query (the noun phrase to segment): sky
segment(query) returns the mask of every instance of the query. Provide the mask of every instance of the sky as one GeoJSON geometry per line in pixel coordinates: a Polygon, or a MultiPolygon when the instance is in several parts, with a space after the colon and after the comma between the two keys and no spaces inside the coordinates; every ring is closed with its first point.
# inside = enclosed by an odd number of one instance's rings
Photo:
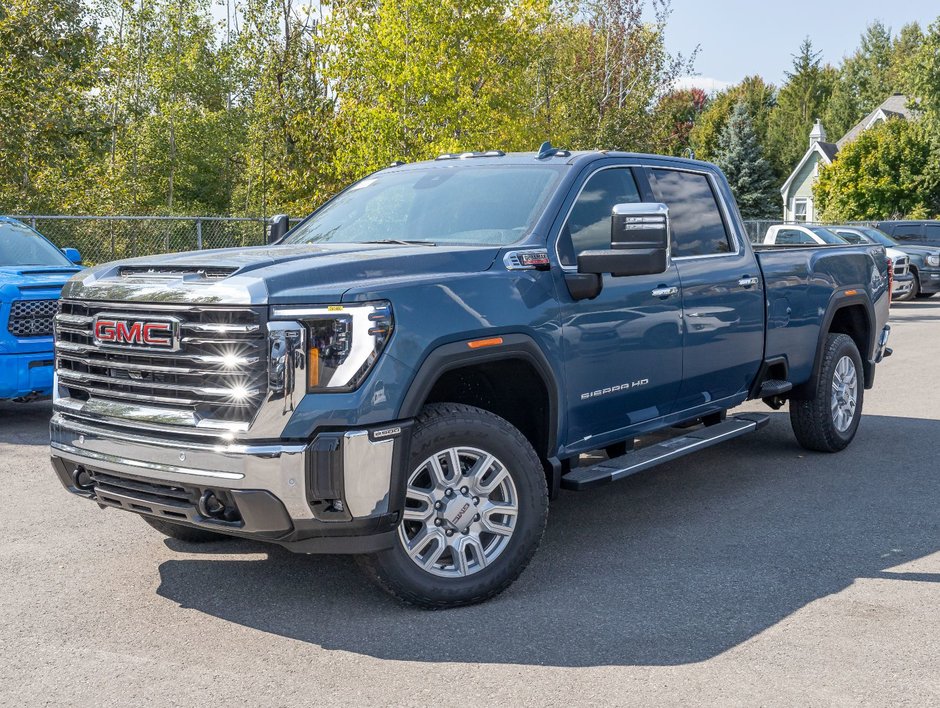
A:
{"type": "Polygon", "coordinates": [[[936,0],[786,0],[775,2],[764,0],[672,0],[672,14],[666,27],[666,43],[670,52],[688,55],[699,45],[700,50],[695,63],[696,75],[680,79],[679,87],[696,86],[710,91],[722,89],[752,74],[758,74],[777,85],[781,83],[803,38],[808,35],[817,49],[823,52],[822,61],[838,66],[842,58],[853,53],[866,26],[879,19],[896,33],[906,23],[917,20],[925,28],[940,17],[940,2],[936,0]]]}

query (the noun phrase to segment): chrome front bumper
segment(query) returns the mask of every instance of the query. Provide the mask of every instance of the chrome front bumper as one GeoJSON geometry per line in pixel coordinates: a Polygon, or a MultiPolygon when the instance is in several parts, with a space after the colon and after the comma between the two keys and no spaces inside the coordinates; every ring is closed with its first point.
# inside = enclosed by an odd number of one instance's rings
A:
{"type": "MultiPolygon", "coordinates": [[[[184,442],[163,437],[121,432],[57,413],[51,421],[51,450],[54,468],[68,490],[102,504],[226,533],[253,536],[262,529],[266,540],[274,540],[294,550],[309,552],[345,552],[345,547],[320,549],[308,539],[386,534],[395,528],[400,510],[401,470],[408,446],[408,425],[396,424],[392,430],[361,430],[319,434],[311,443],[255,444],[184,442]],[[223,494],[237,507],[256,502],[265,508],[264,521],[255,529],[250,522],[259,513],[250,509],[234,524],[206,517],[192,503],[181,509],[147,501],[152,485],[169,485],[198,495],[210,490],[223,494]],[[80,467],[104,478],[123,480],[121,490],[140,486],[141,496],[102,493],[103,485],[78,485],[74,474],[80,467]],[[280,517],[284,523],[273,523],[273,517],[280,517]]],[[[350,553],[372,550],[368,543],[360,551],[356,543],[348,543],[350,553]]]]}

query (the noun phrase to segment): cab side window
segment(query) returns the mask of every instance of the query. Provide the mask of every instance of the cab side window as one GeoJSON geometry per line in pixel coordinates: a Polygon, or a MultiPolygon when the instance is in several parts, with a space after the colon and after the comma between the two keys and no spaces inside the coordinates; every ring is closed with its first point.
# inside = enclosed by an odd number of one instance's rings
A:
{"type": "Polygon", "coordinates": [[[913,224],[901,223],[894,226],[893,234],[892,235],[896,240],[912,242],[922,242],[923,238],[922,233],[922,225],[917,223],[913,224]]]}
{"type": "Polygon", "coordinates": [[[711,255],[731,253],[732,247],[717,200],[708,179],[705,174],[663,169],[651,169],[650,173],[650,185],[657,199],[669,207],[670,226],[672,233],[672,257],[681,257],[711,255]]]}
{"type": "Polygon", "coordinates": [[[611,219],[613,207],[618,204],[627,203],[638,203],[642,201],[630,167],[602,169],[589,177],[573,206],[559,237],[559,256],[563,265],[576,265],[577,255],[586,250],[610,249],[611,219]]]}
{"type": "Polygon", "coordinates": [[[924,228],[924,241],[928,244],[932,246],[940,245],[940,223],[927,223],[924,228]]]}
{"type": "Polygon", "coordinates": [[[804,233],[798,230],[792,229],[783,229],[778,231],[775,240],[775,245],[797,245],[805,243],[812,243],[811,239],[804,233]]]}

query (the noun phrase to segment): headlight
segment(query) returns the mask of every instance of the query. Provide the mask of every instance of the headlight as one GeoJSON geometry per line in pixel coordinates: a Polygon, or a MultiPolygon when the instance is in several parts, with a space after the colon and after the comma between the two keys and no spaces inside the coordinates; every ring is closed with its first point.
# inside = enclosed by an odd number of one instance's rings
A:
{"type": "Polygon", "coordinates": [[[325,306],[317,308],[304,308],[297,318],[307,329],[307,391],[312,392],[338,392],[355,390],[367,376],[389,340],[393,327],[391,308],[388,301],[362,304],[325,306]]]}
{"type": "Polygon", "coordinates": [[[940,266],[940,254],[935,254],[926,256],[926,264],[932,267],[936,267],[940,266]]]}

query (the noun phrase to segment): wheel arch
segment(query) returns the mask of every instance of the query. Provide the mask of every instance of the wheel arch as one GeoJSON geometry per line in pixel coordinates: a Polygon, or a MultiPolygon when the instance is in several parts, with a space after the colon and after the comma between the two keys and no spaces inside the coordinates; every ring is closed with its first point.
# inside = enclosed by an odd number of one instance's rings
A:
{"type": "Polygon", "coordinates": [[[875,330],[876,319],[873,306],[864,289],[859,287],[853,295],[836,295],[831,299],[820,328],[811,378],[804,384],[795,388],[791,397],[796,398],[811,398],[815,395],[818,378],[827,339],[829,334],[845,334],[851,337],[855,343],[861,356],[864,370],[865,388],[871,388],[874,378],[875,364],[872,359],[877,337],[875,330]]]}
{"type": "Polygon", "coordinates": [[[473,349],[469,345],[473,340],[463,340],[443,345],[431,351],[421,364],[403,400],[399,416],[403,418],[414,417],[427,403],[440,402],[462,403],[485,409],[505,419],[520,430],[546,465],[551,465],[559,441],[559,387],[555,375],[542,350],[530,336],[523,334],[500,334],[501,344],[473,349]]]}

